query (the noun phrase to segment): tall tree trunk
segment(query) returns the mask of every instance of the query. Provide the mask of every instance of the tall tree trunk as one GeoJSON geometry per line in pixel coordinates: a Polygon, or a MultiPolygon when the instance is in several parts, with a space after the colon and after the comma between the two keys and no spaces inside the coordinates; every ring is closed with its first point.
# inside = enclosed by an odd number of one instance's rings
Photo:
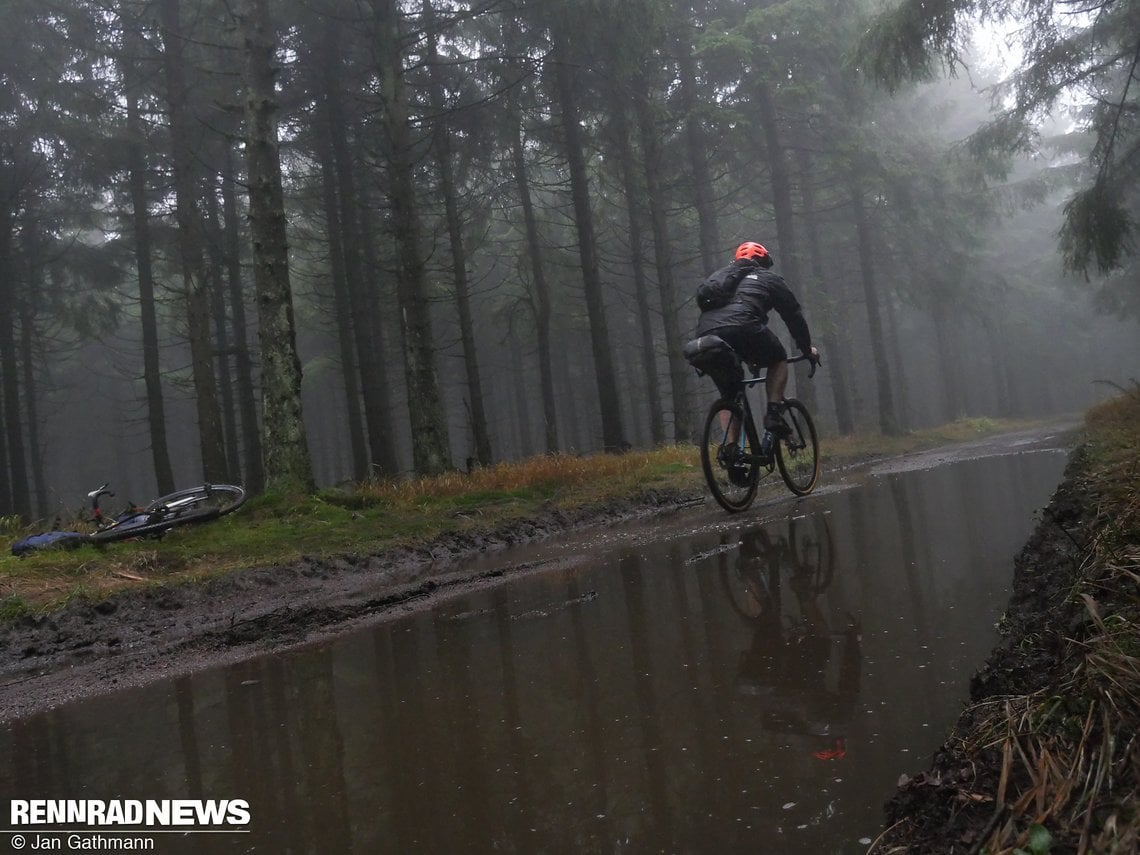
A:
{"type": "Polygon", "coordinates": [[[33,344],[34,336],[34,322],[31,309],[25,300],[21,302],[20,342],[21,366],[23,370],[23,395],[27,424],[27,442],[29,453],[32,482],[34,486],[35,504],[29,499],[29,514],[34,509],[37,520],[47,516],[47,485],[44,471],[37,403],[38,397],[33,344]]]}
{"type": "Polygon", "coordinates": [[[570,171],[571,193],[574,208],[586,306],[589,323],[597,393],[601,412],[603,448],[607,451],[618,451],[625,446],[618,393],[608,332],[590,200],[588,175],[575,94],[575,82],[572,75],[564,32],[556,25],[551,31],[553,68],[558,97],[565,157],[570,171]]]}
{"type": "Polygon", "coordinates": [[[426,32],[426,49],[430,80],[430,99],[435,119],[433,133],[433,147],[435,151],[453,264],[454,291],[466,374],[475,457],[480,465],[487,466],[492,462],[491,444],[487,424],[470,301],[462,223],[458,202],[458,194],[452,163],[453,158],[450,141],[450,129],[443,117],[446,107],[443,82],[440,74],[435,16],[431,0],[422,0],[423,21],[426,32]]]}
{"type": "MultiPolygon", "coordinates": [[[[808,296],[802,276],[801,254],[796,230],[791,171],[775,102],[768,84],[762,80],[755,84],[755,98],[764,135],[772,190],[772,199],[775,218],[780,267],[785,279],[806,305],[808,296]]],[[[809,370],[806,362],[795,365],[797,381],[796,386],[797,394],[812,411],[816,409],[815,391],[807,379],[809,370]]]]}
{"type": "MultiPolygon", "coordinates": [[[[15,511],[11,489],[10,471],[7,451],[6,422],[6,410],[2,383],[0,383],[0,516],[14,515],[15,511]]],[[[3,370],[0,366],[0,381],[2,381],[3,370]]],[[[5,322],[0,318],[0,325],[5,322]]]]}
{"type": "Polygon", "coordinates": [[[898,435],[900,431],[894,403],[882,316],[873,256],[873,236],[866,212],[862,188],[852,182],[850,189],[856,228],[861,279],[865,298],[878,397],[879,426],[883,435],[898,435]]]}
{"type": "MultiPolygon", "coordinates": [[[[966,415],[966,393],[963,382],[963,364],[950,333],[951,317],[957,315],[952,304],[959,283],[955,281],[955,274],[943,267],[935,272],[929,296],[931,317],[934,325],[945,406],[944,416],[946,421],[952,421],[966,415]]],[[[924,270],[913,242],[906,241],[902,250],[913,282],[930,281],[930,275],[924,270]]],[[[935,182],[932,187],[935,205],[939,211],[945,208],[945,187],[939,182],[935,182]]]]}
{"type": "Polygon", "coordinates": [[[231,323],[233,329],[238,405],[240,414],[244,460],[245,486],[250,492],[259,493],[264,487],[264,474],[253,371],[253,362],[249,347],[241,268],[241,240],[235,184],[233,146],[227,142],[223,155],[222,194],[227,275],[227,290],[231,323]]]}
{"type": "Polygon", "coordinates": [[[1010,347],[1011,337],[1008,331],[1006,319],[1009,315],[999,311],[991,315],[985,326],[990,343],[994,366],[998,374],[1000,402],[998,415],[1011,418],[1023,415],[1022,401],[1025,390],[1021,384],[1017,382],[1014,369],[1014,360],[1015,354],[1010,347]]]}
{"type": "Polygon", "coordinates": [[[342,19],[334,14],[326,17],[320,39],[318,62],[322,89],[319,108],[327,133],[338,212],[340,255],[345,291],[353,322],[349,326],[363,406],[367,445],[373,467],[369,474],[396,474],[394,452],[390,449],[392,423],[381,353],[374,332],[378,322],[369,293],[370,276],[366,275],[364,259],[365,251],[361,225],[362,209],[357,188],[357,178],[349,132],[353,125],[347,115],[344,103],[345,86],[342,79],[342,19]]]}
{"type": "Polygon", "coordinates": [[[176,214],[191,356],[191,369],[195,398],[203,473],[207,481],[224,479],[226,467],[223,433],[213,362],[207,282],[203,261],[204,231],[198,196],[200,190],[194,139],[198,139],[188,101],[188,88],[185,76],[184,44],[185,36],[181,29],[179,0],[160,0],[159,8],[173,163],[176,214]]]}
{"type": "Polygon", "coordinates": [[[521,113],[517,108],[517,100],[512,93],[512,105],[515,118],[511,124],[512,171],[523,215],[532,282],[532,302],[535,318],[541,393],[543,409],[545,449],[548,454],[555,454],[559,449],[557,415],[553,376],[551,330],[551,300],[542,257],[542,248],[527,173],[521,113]]]}
{"type": "MultiPolygon", "coordinates": [[[[3,379],[4,367],[0,364],[0,516],[9,516],[15,513],[11,488],[11,481],[7,448],[6,421],[6,409],[3,379]]],[[[7,315],[0,315],[0,327],[6,324],[7,315]]],[[[0,292],[5,289],[6,284],[0,280],[0,292]]],[[[0,293],[0,303],[4,303],[6,299],[4,294],[0,293]]]]}
{"type": "Polygon", "coordinates": [[[414,470],[423,475],[437,474],[452,468],[448,429],[434,362],[434,342],[424,267],[420,246],[421,232],[414,174],[414,163],[400,37],[400,13],[397,0],[370,0],[376,21],[380,100],[383,106],[383,123],[390,190],[391,220],[397,255],[397,293],[403,335],[408,406],[411,424],[414,470]]]}
{"type": "Polygon", "coordinates": [[[688,4],[685,0],[678,0],[674,16],[674,28],[673,39],[678,63],[680,107],[684,117],[684,133],[686,150],[693,182],[693,196],[698,217],[701,253],[703,270],[710,271],[721,266],[721,247],[714,190],[708,164],[704,133],[699,114],[701,99],[696,62],[693,57],[689,32],[690,26],[688,4]]]}
{"type": "Polygon", "coordinates": [[[301,404],[301,366],[296,347],[295,326],[289,275],[286,224],[277,134],[274,71],[275,40],[269,21],[268,0],[243,0],[239,18],[245,49],[247,100],[246,107],[248,176],[262,368],[262,442],[266,487],[311,492],[315,487],[301,404]]]}
{"type": "Polygon", "coordinates": [[[167,439],[165,420],[165,404],[161,379],[161,365],[156,314],[149,211],[147,196],[147,166],[137,88],[139,75],[133,63],[139,54],[140,33],[135,25],[122,14],[124,29],[124,60],[122,69],[126,102],[128,180],[132,209],[131,216],[139,294],[139,307],[143,357],[143,373],[152,461],[159,496],[175,491],[175,483],[167,439]]]}
{"type": "MultiPolygon", "coordinates": [[[[520,100],[527,74],[517,66],[512,66],[507,105],[506,126],[511,142],[511,170],[522,213],[531,281],[527,292],[534,319],[544,428],[545,451],[550,455],[559,451],[559,430],[552,357],[552,311],[550,291],[546,275],[539,229],[532,198],[526,158],[525,128],[520,100]]],[[[504,40],[511,55],[524,55],[526,50],[517,19],[508,18],[504,31],[504,40]]]]}
{"type": "Polygon", "coordinates": [[[641,144],[654,245],[655,260],[666,340],[666,354],[669,371],[674,418],[674,442],[696,440],[696,431],[692,421],[693,409],[690,382],[692,370],[682,356],[683,343],[691,331],[688,324],[682,322],[681,313],[674,276],[674,264],[667,217],[668,199],[661,179],[662,165],[659,130],[656,125],[647,82],[641,72],[635,76],[636,91],[634,95],[639,137],[641,144]]]}
{"type": "Polygon", "coordinates": [[[10,487],[11,507],[15,513],[27,519],[31,517],[31,507],[21,412],[16,336],[17,304],[16,285],[19,279],[16,273],[13,232],[15,224],[10,210],[15,207],[16,199],[3,199],[7,209],[0,213],[3,218],[0,222],[0,395],[3,399],[4,430],[8,456],[8,479],[10,487]]]}
{"type": "Polygon", "coordinates": [[[376,414],[374,419],[371,410],[366,408],[374,474],[391,476],[401,471],[395,436],[395,429],[386,364],[388,349],[380,305],[384,303],[381,299],[378,277],[380,266],[377,260],[371,209],[366,200],[361,199],[356,211],[359,217],[359,237],[362,255],[361,286],[365,308],[361,314],[370,320],[368,335],[372,357],[371,363],[362,374],[366,402],[374,395],[376,402],[376,414]]]}
{"type": "MultiPolygon", "coordinates": [[[[949,318],[953,313],[952,301],[953,283],[940,279],[936,274],[928,293],[928,311],[934,330],[934,339],[937,356],[937,368],[942,396],[940,417],[945,421],[951,421],[963,415],[963,399],[961,383],[962,373],[961,361],[956,354],[953,340],[949,336],[949,318]]],[[[911,282],[931,281],[931,276],[923,264],[913,243],[909,241],[903,243],[901,256],[911,282]]]]}
{"type": "Polygon", "coordinates": [[[355,481],[362,482],[369,476],[368,452],[366,447],[354,330],[364,326],[366,319],[354,314],[345,273],[344,246],[342,238],[341,217],[335,159],[331,139],[339,131],[325,95],[318,102],[317,110],[318,120],[314,135],[316,152],[322,175],[323,201],[328,243],[329,269],[332,285],[337,337],[346,405],[346,413],[352,459],[352,473],[355,481]]]}
{"type": "Polygon", "coordinates": [[[39,296],[43,291],[42,265],[43,261],[40,234],[25,231],[27,283],[26,299],[20,301],[20,357],[24,377],[23,382],[28,444],[32,482],[34,486],[36,518],[42,520],[48,515],[48,490],[44,467],[43,445],[40,436],[40,423],[38,409],[38,386],[35,369],[35,342],[37,333],[35,321],[39,304],[39,296]]]}
{"type": "MultiPolygon", "coordinates": [[[[826,299],[823,284],[826,280],[817,218],[814,182],[815,172],[810,153],[800,146],[796,151],[798,166],[800,193],[804,211],[808,269],[811,283],[807,291],[812,297],[814,313],[820,322],[812,324],[814,337],[817,328],[831,383],[832,399],[836,414],[837,427],[841,435],[850,435],[854,430],[854,421],[847,386],[847,367],[850,363],[846,341],[841,344],[836,334],[836,322],[835,299],[826,299]]],[[[843,290],[843,282],[837,286],[843,290]]]]}
{"type": "Polygon", "coordinates": [[[886,344],[891,361],[896,368],[892,375],[893,383],[892,387],[896,420],[896,428],[903,433],[911,427],[908,383],[905,372],[900,338],[896,295],[888,292],[882,296],[881,303],[885,319],[884,332],[887,338],[886,344]]]}
{"type": "MultiPolygon", "coordinates": [[[[563,441],[567,444],[566,451],[581,453],[588,450],[583,439],[584,430],[594,431],[591,424],[583,424],[589,417],[587,411],[581,400],[581,391],[583,387],[575,367],[567,357],[556,360],[554,365],[559,377],[559,386],[563,391],[567,404],[562,410],[564,422],[562,428],[563,441]]],[[[565,354],[570,353],[570,343],[568,339],[574,335],[569,331],[560,331],[558,352],[565,354]]]]}
{"type": "Polygon", "coordinates": [[[516,456],[521,458],[530,456],[533,452],[529,397],[525,381],[525,361],[518,335],[513,328],[508,336],[510,357],[513,370],[505,379],[514,393],[515,417],[513,421],[517,425],[518,437],[516,456]]]}
{"type": "Polygon", "coordinates": [[[333,100],[334,114],[342,117],[342,124],[333,126],[332,138],[340,211],[340,224],[347,294],[355,322],[352,326],[353,338],[367,430],[366,436],[371,459],[370,475],[392,475],[398,470],[394,452],[389,448],[393,426],[383,362],[383,335],[378,332],[380,320],[370,293],[375,287],[365,270],[366,243],[362,237],[361,219],[363,210],[357,195],[355,175],[338,92],[333,100]]]}
{"type": "Polygon", "coordinates": [[[216,189],[211,183],[205,188],[205,220],[207,227],[207,246],[209,263],[210,299],[213,322],[218,387],[220,394],[221,414],[224,428],[227,480],[237,480],[241,471],[235,400],[234,380],[231,365],[232,350],[227,312],[225,280],[224,237],[216,189]]]}
{"type": "Polygon", "coordinates": [[[791,179],[775,104],[766,82],[757,81],[753,90],[764,138],[772,192],[772,202],[776,225],[776,235],[779,253],[778,260],[788,282],[794,288],[798,288],[801,283],[798,245],[796,239],[794,211],[791,179]]]}
{"type": "Polygon", "coordinates": [[[963,397],[959,388],[960,379],[962,374],[961,364],[949,335],[949,307],[941,294],[937,292],[931,295],[931,320],[933,325],[944,400],[943,416],[945,421],[952,421],[964,415],[963,397]]]}
{"type": "Polygon", "coordinates": [[[643,244],[643,196],[636,172],[636,159],[630,139],[630,127],[622,103],[614,103],[612,109],[614,132],[626,205],[637,316],[641,343],[642,362],[650,423],[650,434],[654,445],[662,445],[666,441],[663,410],[657,368],[656,349],[653,332],[653,321],[649,303],[643,244]]]}

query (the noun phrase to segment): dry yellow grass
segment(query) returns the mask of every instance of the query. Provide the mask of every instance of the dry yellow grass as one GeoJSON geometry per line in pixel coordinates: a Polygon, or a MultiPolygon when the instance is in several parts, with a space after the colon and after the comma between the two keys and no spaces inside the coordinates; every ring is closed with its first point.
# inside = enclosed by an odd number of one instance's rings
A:
{"type": "Polygon", "coordinates": [[[618,493],[655,472],[663,476],[671,470],[681,471],[700,467],[697,449],[690,445],[677,445],[617,455],[607,454],[573,455],[567,454],[544,455],[517,461],[504,462],[469,472],[451,472],[436,476],[413,479],[374,481],[359,486],[356,492],[377,501],[394,505],[415,504],[427,497],[438,498],[472,494],[509,493],[542,488],[556,488],[564,492],[586,487],[591,494],[600,491],[618,493]]]}

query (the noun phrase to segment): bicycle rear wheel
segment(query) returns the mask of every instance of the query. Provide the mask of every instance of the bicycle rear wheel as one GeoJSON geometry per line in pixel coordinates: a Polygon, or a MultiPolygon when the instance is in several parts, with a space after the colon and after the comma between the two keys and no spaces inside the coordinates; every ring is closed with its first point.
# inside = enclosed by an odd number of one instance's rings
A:
{"type": "Polygon", "coordinates": [[[776,463],[783,479],[791,491],[799,496],[811,493],[818,481],[820,470],[818,439],[814,423],[806,407],[796,399],[787,399],[784,403],[783,419],[790,429],[790,434],[776,442],[776,463]]]}
{"type": "Polygon", "coordinates": [[[700,451],[703,470],[710,490],[718,503],[728,512],[739,512],[748,508],[754,498],[762,471],[772,469],[757,462],[760,451],[760,443],[755,426],[750,418],[746,419],[740,402],[722,399],[711,405],[704,427],[700,451]],[[744,438],[743,446],[738,439],[742,431],[744,438]]]}
{"type": "Polygon", "coordinates": [[[129,538],[158,534],[176,526],[194,524],[211,520],[234,511],[244,503],[247,496],[243,487],[226,484],[204,484],[158,498],[140,512],[129,519],[96,533],[91,536],[95,542],[110,542],[129,538]]]}
{"type": "Polygon", "coordinates": [[[722,582],[733,610],[743,619],[750,622],[761,620],[771,616],[774,608],[779,608],[778,578],[773,581],[773,571],[779,573],[779,563],[769,559],[778,554],[780,547],[773,543],[766,527],[759,526],[748,529],[741,535],[738,554],[732,558],[722,554],[721,571],[722,582]]]}

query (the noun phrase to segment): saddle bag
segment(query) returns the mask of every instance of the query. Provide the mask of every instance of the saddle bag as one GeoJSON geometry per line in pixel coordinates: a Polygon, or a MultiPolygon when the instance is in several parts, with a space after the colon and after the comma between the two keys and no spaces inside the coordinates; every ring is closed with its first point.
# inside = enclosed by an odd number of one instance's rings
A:
{"type": "Polygon", "coordinates": [[[683,357],[702,375],[708,375],[723,394],[731,394],[744,379],[743,365],[740,358],[727,342],[715,335],[704,335],[690,341],[683,347],[683,357]]]}

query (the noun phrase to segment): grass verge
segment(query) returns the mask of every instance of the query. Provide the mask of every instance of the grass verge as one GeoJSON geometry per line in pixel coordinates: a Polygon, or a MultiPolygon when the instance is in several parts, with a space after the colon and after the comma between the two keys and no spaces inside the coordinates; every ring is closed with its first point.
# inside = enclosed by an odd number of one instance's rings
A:
{"type": "MultiPolygon", "coordinates": [[[[5,549],[0,559],[0,622],[55,609],[77,598],[102,598],[116,591],[148,585],[190,582],[251,567],[291,563],[303,556],[372,555],[391,548],[421,545],[446,532],[488,532],[553,508],[571,512],[651,495],[702,496],[704,488],[697,448],[685,444],[619,455],[551,455],[504,463],[467,473],[449,473],[438,477],[365,483],[348,490],[326,490],[311,496],[265,495],[251,500],[236,514],[196,527],[172,530],[161,538],[12,557],[6,545],[35,529],[21,529],[9,518],[0,532],[5,549]]],[[[1028,423],[969,418],[940,428],[891,437],[872,435],[823,439],[824,464],[828,467],[980,438],[1022,427],[1028,423]]]]}

